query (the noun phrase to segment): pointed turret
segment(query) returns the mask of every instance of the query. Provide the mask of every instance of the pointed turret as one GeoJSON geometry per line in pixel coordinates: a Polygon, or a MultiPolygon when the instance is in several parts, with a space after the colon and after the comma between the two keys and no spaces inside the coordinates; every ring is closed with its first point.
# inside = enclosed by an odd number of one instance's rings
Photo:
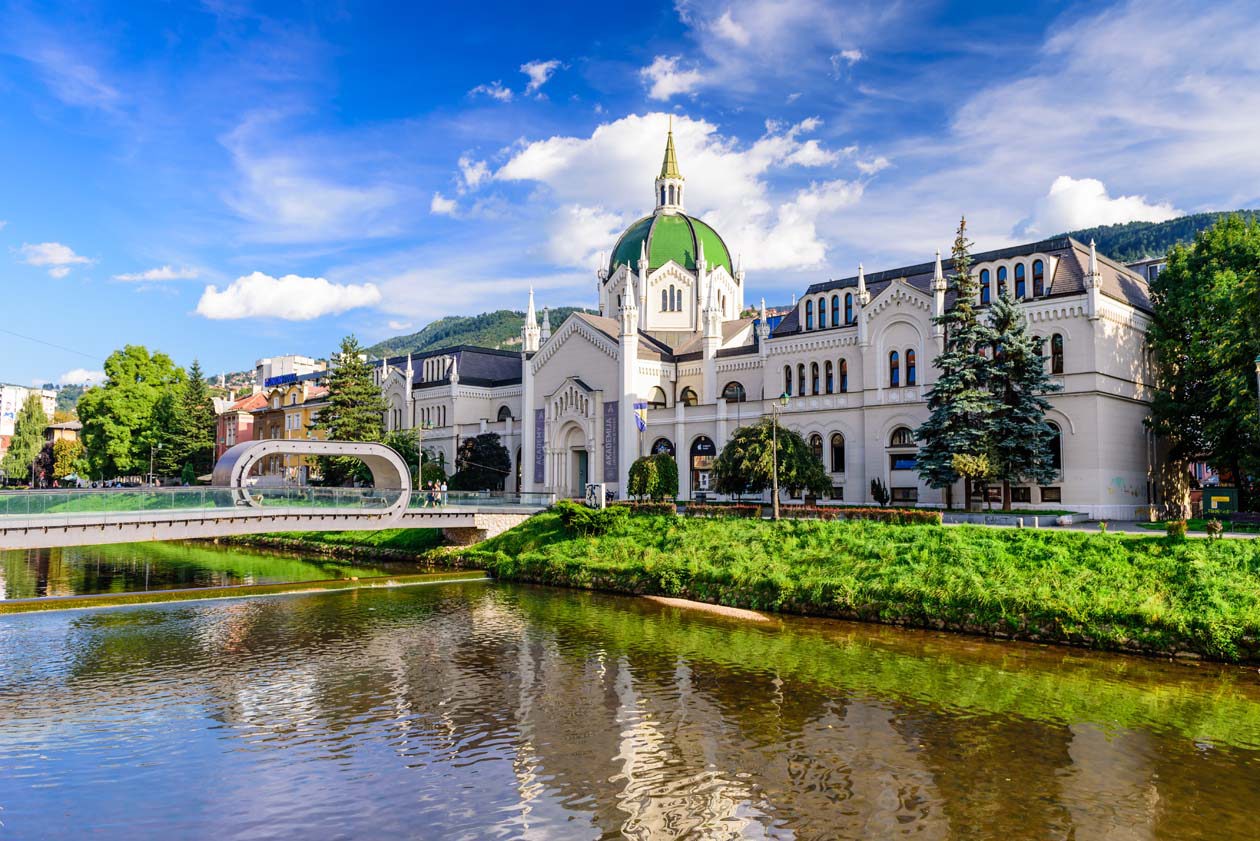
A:
{"type": "Polygon", "coordinates": [[[673,213],[683,211],[683,193],[684,179],[678,166],[672,133],[672,118],[671,116],[661,171],[655,182],[657,212],[673,213]]]}
{"type": "Polygon", "coordinates": [[[935,253],[935,261],[932,287],[933,291],[939,288],[943,291],[945,287],[945,281],[944,277],[940,250],[938,248],[935,253]]]}
{"type": "Polygon", "coordinates": [[[858,346],[865,347],[869,345],[869,337],[867,333],[867,324],[865,315],[861,310],[870,302],[870,296],[867,290],[863,266],[860,262],[858,269],[857,284],[858,293],[857,297],[858,311],[857,315],[858,327],[858,346]]]}
{"type": "Polygon", "coordinates": [[[863,266],[860,262],[858,269],[857,283],[858,297],[860,303],[865,304],[869,300],[869,296],[866,285],[863,266]]]}
{"type": "Polygon", "coordinates": [[[530,287],[527,311],[522,329],[522,350],[526,353],[533,353],[539,349],[541,338],[535,307],[533,286],[530,287]]]}
{"type": "Polygon", "coordinates": [[[759,347],[759,355],[764,359],[768,354],[769,349],[767,344],[770,334],[770,330],[768,320],[768,312],[764,297],[760,301],[760,316],[756,331],[759,347]]]}
{"type": "Polygon", "coordinates": [[[541,338],[542,342],[546,342],[551,337],[551,327],[549,319],[549,312],[548,308],[544,307],[543,312],[543,317],[541,329],[541,338]]]}
{"type": "Polygon", "coordinates": [[[944,348],[939,342],[943,337],[943,326],[937,321],[944,313],[944,305],[947,286],[943,272],[940,250],[937,249],[935,255],[935,264],[931,289],[933,296],[933,320],[932,333],[938,340],[938,352],[944,348]]]}
{"type": "Polygon", "coordinates": [[[1091,320],[1096,320],[1099,316],[1102,277],[1098,262],[1095,243],[1091,237],[1089,248],[1088,270],[1084,279],[1084,284],[1087,294],[1087,317],[1091,320]]]}

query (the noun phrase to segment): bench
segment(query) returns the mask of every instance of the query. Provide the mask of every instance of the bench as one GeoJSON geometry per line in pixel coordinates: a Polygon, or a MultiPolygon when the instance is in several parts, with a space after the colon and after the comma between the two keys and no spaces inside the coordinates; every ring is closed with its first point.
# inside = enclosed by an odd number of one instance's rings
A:
{"type": "Polygon", "coordinates": [[[1237,512],[1231,516],[1229,522],[1234,525],[1260,526],[1260,512],[1237,512]]]}

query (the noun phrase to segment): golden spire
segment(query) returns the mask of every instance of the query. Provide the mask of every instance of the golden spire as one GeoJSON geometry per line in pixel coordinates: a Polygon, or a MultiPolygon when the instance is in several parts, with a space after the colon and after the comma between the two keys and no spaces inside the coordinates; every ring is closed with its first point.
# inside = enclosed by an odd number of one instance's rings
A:
{"type": "Polygon", "coordinates": [[[667,140],[661,172],[659,177],[663,179],[682,179],[678,166],[672,134],[672,116],[671,114],[667,140]]]}

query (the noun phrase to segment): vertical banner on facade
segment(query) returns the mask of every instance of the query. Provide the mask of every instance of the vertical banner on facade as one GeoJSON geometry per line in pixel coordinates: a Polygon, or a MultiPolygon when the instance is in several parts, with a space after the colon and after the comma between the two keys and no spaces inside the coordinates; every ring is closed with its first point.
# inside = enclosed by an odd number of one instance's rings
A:
{"type": "Polygon", "coordinates": [[[603,480],[608,483],[618,482],[619,468],[619,401],[611,401],[603,403],[603,480]]]}
{"type": "Polygon", "coordinates": [[[537,409],[535,413],[534,436],[534,483],[539,487],[543,486],[545,479],[545,449],[544,445],[545,439],[545,409],[537,409]]]}

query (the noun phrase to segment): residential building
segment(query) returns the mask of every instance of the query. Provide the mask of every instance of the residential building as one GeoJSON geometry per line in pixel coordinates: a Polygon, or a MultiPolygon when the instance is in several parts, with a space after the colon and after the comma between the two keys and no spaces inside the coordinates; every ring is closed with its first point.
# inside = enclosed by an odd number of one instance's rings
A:
{"type": "MultiPolygon", "coordinates": [[[[325,440],[324,431],[311,428],[318,419],[320,410],[328,405],[328,388],[309,378],[277,386],[256,396],[263,398],[263,404],[252,410],[254,439],[325,440]]],[[[309,480],[318,476],[317,460],[308,456],[287,454],[270,456],[260,463],[260,483],[306,484],[309,480]]]]}
{"type": "Polygon", "coordinates": [[[229,449],[238,443],[254,439],[254,411],[266,405],[267,399],[263,393],[257,392],[228,403],[216,412],[215,455],[216,462],[229,449]]]}

